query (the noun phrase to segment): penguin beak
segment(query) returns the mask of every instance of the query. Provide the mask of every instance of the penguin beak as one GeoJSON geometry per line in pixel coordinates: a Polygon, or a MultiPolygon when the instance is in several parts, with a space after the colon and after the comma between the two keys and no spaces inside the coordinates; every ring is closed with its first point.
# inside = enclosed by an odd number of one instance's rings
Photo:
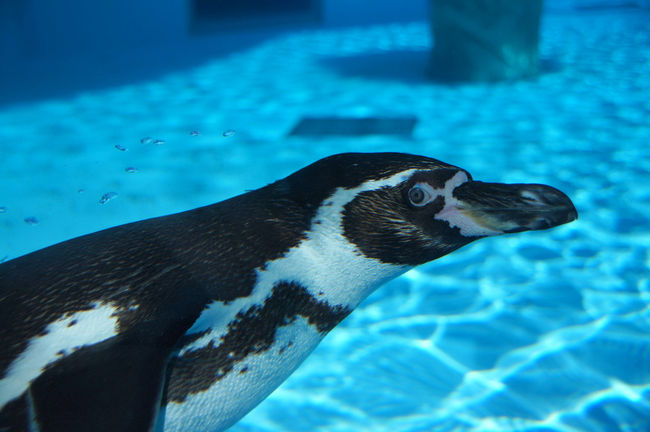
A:
{"type": "Polygon", "coordinates": [[[458,210],[478,225],[490,231],[497,233],[512,233],[531,230],[539,230],[546,229],[574,221],[578,216],[576,209],[571,200],[562,192],[552,187],[538,184],[512,184],[486,183],[478,181],[468,181],[455,188],[453,192],[453,197],[458,200],[458,210]]]}

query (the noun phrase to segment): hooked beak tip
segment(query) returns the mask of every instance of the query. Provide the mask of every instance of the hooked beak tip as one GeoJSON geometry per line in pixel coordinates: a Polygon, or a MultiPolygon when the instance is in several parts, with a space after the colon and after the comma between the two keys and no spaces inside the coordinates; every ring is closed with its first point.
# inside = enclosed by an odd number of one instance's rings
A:
{"type": "Polygon", "coordinates": [[[547,229],[574,221],[578,218],[578,213],[572,202],[566,194],[550,186],[535,184],[511,184],[489,183],[471,181],[461,185],[454,190],[454,196],[464,204],[466,213],[480,225],[490,229],[504,233],[511,233],[532,230],[540,230],[547,229]]]}

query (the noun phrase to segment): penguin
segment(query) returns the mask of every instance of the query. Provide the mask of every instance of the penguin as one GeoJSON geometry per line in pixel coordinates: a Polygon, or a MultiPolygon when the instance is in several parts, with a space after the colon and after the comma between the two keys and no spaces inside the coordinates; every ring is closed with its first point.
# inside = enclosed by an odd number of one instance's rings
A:
{"type": "Polygon", "coordinates": [[[327,157],[269,185],[217,203],[184,212],[126,224],[68,240],[0,264],[0,431],[69,431],[222,431],[236,422],[280,385],[336,325],[377,287],[416,266],[438,258],[485,236],[551,228],[577,219],[577,211],[569,198],[557,189],[540,184],[503,184],[474,181],[468,171],[427,157],[398,153],[347,153],[327,157]]]}

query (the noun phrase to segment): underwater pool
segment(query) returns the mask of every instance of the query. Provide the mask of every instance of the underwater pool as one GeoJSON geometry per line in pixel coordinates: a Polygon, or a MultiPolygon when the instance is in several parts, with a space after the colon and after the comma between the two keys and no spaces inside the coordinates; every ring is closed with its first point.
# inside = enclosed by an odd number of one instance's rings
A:
{"type": "Polygon", "coordinates": [[[650,22],[650,14],[636,11],[546,15],[543,22],[541,52],[545,67],[538,79],[505,84],[444,86],[427,81],[424,74],[430,42],[428,27],[423,23],[296,31],[161,77],[44,100],[0,106],[0,259],[7,260],[62,240],[110,226],[205,205],[270,183],[324,156],[340,152],[396,151],[427,155],[464,168],[483,181],[548,183],[571,196],[581,216],[577,222],[549,231],[486,239],[411,272],[379,289],[325,339],[310,358],[275,392],[231,430],[235,432],[307,431],[650,431],[650,22]],[[302,117],[332,115],[418,117],[413,136],[320,137],[286,136],[302,117]]]}

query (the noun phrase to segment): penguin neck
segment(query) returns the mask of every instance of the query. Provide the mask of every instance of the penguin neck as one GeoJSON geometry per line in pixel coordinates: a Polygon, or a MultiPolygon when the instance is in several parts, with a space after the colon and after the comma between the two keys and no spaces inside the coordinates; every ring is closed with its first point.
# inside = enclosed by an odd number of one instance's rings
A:
{"type": "Polygon", "coordinates": [[[337,238],[336,234],[323,235],[319,232],[311,232],[307,239],[287,253],[284,257],[268,263],[264,268],[257,271],[256,291],[270,292],[274,285],[281,281],[300,283],[315,300],[324,301],[333,306],[342,306],[353,310],[364,299],[381,285],[407,271],[412,267],[382,263],[378,260],[365,257],[356,250],[352,245],[337,238]]]}
{"type": "Polygon", "coordinates": [[[357,195],[358,190],[339,188],[310,213],[309,229],[305,230],[299,243],[286,251],[280,258],[266,262],[262,267],[257,269],[257,282],[255,290],[261,295],[272,290],[273,285],[281,281],[294,282],[304,287],[312,297],[319,301],[324,301],[333,306],[341,306],[352,309],[377,288],[386,282],[409,270],[412,266],[387,263],[364,255],[345,235],[342,222],[344,206],[357,195]]]}

